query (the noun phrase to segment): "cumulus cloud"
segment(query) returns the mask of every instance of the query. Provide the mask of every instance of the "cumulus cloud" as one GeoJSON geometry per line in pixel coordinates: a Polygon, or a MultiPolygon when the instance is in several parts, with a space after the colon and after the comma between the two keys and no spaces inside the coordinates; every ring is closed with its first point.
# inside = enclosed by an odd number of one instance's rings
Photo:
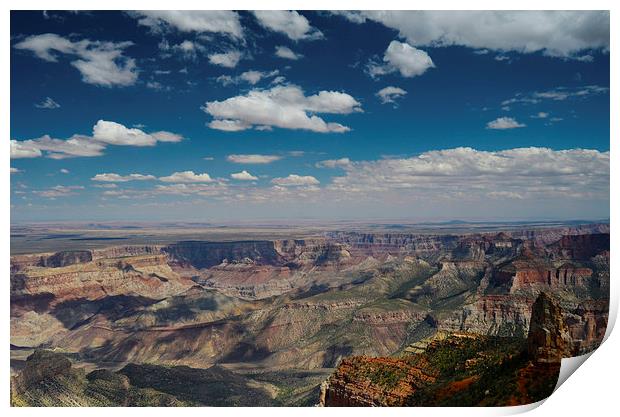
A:
{"type": "Polygon", "coordinates": [[[67,169],[63,168],[59,170],[60,173],[64,174],[68,174],[71,172],[67,169]]]}
{"type": "Polygon", "coordinates": [[[115,145],[142,146],[152,146],[156,144],[157,140],[152,136],[147,134],[141,130],[136,128],[128,128],[121,124],[109,121],[99,120],[93,128],[93,137],[102,142],[115,145]]]}
{"type": "Polygon", "coordinates": [[[540,119],[545,119],[549,117],[549,113],[545,112],[538,112],[537,114],[530,116],[531,118],[540,119]]]}
{"type": "Polygon", "coordinates": [[[401,88],[392,86],[388,86],[378,91],[376,95],[380,100],[382,104],[395,103],[397,99],[401,98],[408,93],[401,88]]]}
{"type": "Polygon", "coordinates": [[[121,175],[114,173],[101,173],[103,174],[98,174],[91,178],[92,181],[101,182],[118,182],[141,181],[154,180],[157,178],[152,175],[147,175],[134,173],[127,175],[121,175]]]}
{"type": "Polygon", "coordinates": [[[56,101],[49,97],[46,97],[44,100],[39,103],[35,103],[34,105],[36,108],[45,109],[56,109],[61,107],[56,101]]]}
{"type": "Polygon", "coordinates": [[[11,167],[10,168],[10,173],[13,174],[23,172],[17,168],[11,167]]]}
{"type": "Polygon", "coordinates": [[[41,150],[32,144],[32,141],[24,141],[10,140],[10,159],[33,158],[42,156],[41,150]]]}
{"type": "Polygon", "coordinates": [[[487,123],[487,129],[502,130],[510,129],[519,128],[525,127],[527,125],[517,122],[513,117],[501,117],[487,123]]]}
{"type": "Polygon", "coordinates": [[[289,48],[285,46],[276,46],[275,49],[275,55],[280,58],[292,60],[297,60],[303,57],[303,55],[296,53],[289,48]]]}
{"type": "Polygon", "coordinates": [[[233,131],[244,130],[253,127],[276,127],[288,129],[301,129],[324,133],[333,132],[340,133],[349,131],[349,128],[339,123],[327,122],[314,113],[348,114],[362,111],[359,102],[346,93],[334,91],[321,91],[316,95],[306,96],[301,88],[295,85],[283,86],[279,85],[267,90],[253,89],[247,95],[232,97],[222,101],[207,102],[202,109],[215,119],[208,125],[215,129],[233,131]]]}
{"type": "Polygon", "coordinates": [[[133,16],[138,19],[138,24],[145,26],[156,32],[160,32],[172,28],[182,32],[199,32],[218,33],[230,36],[236,38],[243,38],[243,32],[238,13],[232,11],[210,10],[204,10],[200,11],[196,10],[175,11],[169,10],[150,10],[129,13],[133,16]]]}
{"type": "Polygon", "coordinates": [[[21,141],[11,140],[11,159],[40,157],[44,155],[49,158],[56,159],[62,159],[72,157],[90,157],[103,155],[103,150],[106,148],[104,144],[94,141],[91,137],[82,135],[74,135],[67,140],[51,138],[48,134],[39,138],[21,141]]]}
{"type": "Polygon", "coordinates": [[[295,11],[290,11],[277,10],[273,11],[254,11],[254,14],[259,23],[268,30],[284,34],[294,41],[305,40],[313,40],[323,38],[323,34],[317,29],[311,26],[307,18],[295,11]]]}
{"type": "Polygon", "coordinates": [[[346,157],[343,158],[328,160],[321,161],[316,164],[316,167],[321,168],[345,168],[351,166],[352,163],[350,159],[346,157]]]}
{"type": "Polygon", "coordinates": [[[248,171],[244,170],[242,171],[237,173],[233,173],[231,174],[231,178],[238,180],[249,181],[254,181],[259,179],[255,176],[251,175],[248,171]]]}
{"type": "Polygon", "coordinates": [[[93,135],[89,136],[76,134],[68,139],[56,139],[46,135],[39,138],[20,141],[11,139],[11,159],[40,157],[45,156],[54,159],[62,159],[72,157],[88,157],[101,156],[108,145],[141,146],[152,146],[159,142],[179,142],[184,138],[180,135],[165,131],[160,131],[149,134],[137,128],[128,128],[121,124],[109,121],[99,120],[93,128],[93,135]]]}
{"type": "Polygon", "coordinates": [[[110,121],[99,120],[93,128],[93,138],[97,141],[112,145],[133,146],[153,146],[158,142],[178,142],[182,140],[183,136],[173,133],[164,131],[160,131],[149,134],[137,128],[130,128],[118,123],[110,121]]]}
{"type": "Polygon", "coordinates": [[[292,186],[310,186],[317,185],[320,183],[315,177],[311,176],[302,176],[295,174],[291,174],[286,177],[280,177],[272,179],[272,183],[276,185],[285,187],[292,186]]]}
{"type": "Polygon", "coordinates": [[[609,194],[609,152],[582,149],[554,150],[547,148],[530,147],[511,149],[493,152],[462,148],[426,152],[411,158],[388,159],[354,162],[345,167],[345,176],[335,177],[328,188],[339,193],[368,194],[394,191],[404,196],[407,190],[411,190],[411,196],[418,198],[479,198],[493,192],[512,193],[525,198],[555,196],[575,198],[593,195],[604,197],[609,194]]]}
{"type": "Polygon", "coordinates": [[[277,155],[272,155],[250,154],[233,154],[227,156],[227,161],[235,163],[250,164],[268,164],[282,159],[282,157],[277,155]]]}
{"type": "Polygon", "coordinates": [[[240,51],[233,50],[222,53],[215,53],[208,56],[209,61],[211,64],[221,66],[227,68],[233,68],[237,66],[242,57],[242,53],[240,51]]]}
{"type": "Polygon", "coordinates": [[[175,172],[171,175],[159,178],[160,181],[172,183],[208,183],[214,181],[208,173],[197,174],[192,171],[184,171],[182,172],[175,172]]]}
{"type": "Polygon", "coordinates": [[[49,62],[58,62],[58,54],[71,56],[78,58],[70,63],[80,72],[85,83],[106,87],[119,86],[127,86],[135,84],[138,76],[138,72],[133,58],[129,58],[124,55],[124,50],[134,44],[130,42],[112,42],[92,41],[88,39],[76,41],[51,33],[32,35],[15,44],[14,49],[29,50],[39,58],[49,62]]]}
{"type": "Polygon", "coordinates": [[[438,47],[458,45],[480,50],[490,50],[502,52],[512,51],[522,53],[541,52],[548,56],[564,58],[583,58],[584,51],[595,50],[609,51],[610,28],[609,11],[364,11],[362,12],[348,12],[344,16],[354,23],[362,23],[367,20],[373,20],[398,31],[400,36],[412,45],[438,47]]]}
{"type": "Polygon", "coordinates": [[[383,64],[374,62],[370,62],[367,66],[367,71],[373,78],[383,75],[398,72],[404,77],[410,78],[421,75],[431,68],[436,67],[430,57],[426,52],[416,48],[406,43],[394,40],[390,43],[384,54],[383,60],[383,64]]]}

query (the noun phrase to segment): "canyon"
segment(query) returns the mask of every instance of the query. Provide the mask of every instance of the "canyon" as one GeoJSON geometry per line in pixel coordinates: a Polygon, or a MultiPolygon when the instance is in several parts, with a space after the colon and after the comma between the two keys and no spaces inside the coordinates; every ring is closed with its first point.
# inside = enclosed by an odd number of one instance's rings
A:
{"type": "MultiPolygon", "coordinates": [[[[570,356],[590,352],[602,342],[607,326],[609,299],[609,224],[583,224],[548,227],[524,227],[490,231],[444,232],[331,230],[305,237],[264,239],[249,235],[247,240],[183,240],[162,244],[137,244],[12,255],[11,260],[11,344],[12,400],[15,405],[73,404],[67,397],[83,405],[316,405],[326,394],[325,383],[335,371],[343,381],[371,363],[370,368],[397,370],[389,392],[363,380],[353,397],[340,395],[340,405],[408,405],[417,390],[443,378],[432,358],[424,356],[411,363],[410,352],[443,352],[447,345],[476,346],[495,358],[499,339],[516,352],[528,351],[522,345],[535,338],[531,333],[544,318],[533,308],[543,293],[562,324],[561,355],[570,356]],[[187,377],[200,381],[200,389],[184,387],[187,377]],[[102,387],[117,393],[109,396],[102,387]],[[48,369],[39,374],[32,369],[48,369]]],[[[536,375],[541,370],[525,366],[518,369],[524,375],[536,375]]],[[[532,397],[522,394],[518,402],[532,397]]]]}

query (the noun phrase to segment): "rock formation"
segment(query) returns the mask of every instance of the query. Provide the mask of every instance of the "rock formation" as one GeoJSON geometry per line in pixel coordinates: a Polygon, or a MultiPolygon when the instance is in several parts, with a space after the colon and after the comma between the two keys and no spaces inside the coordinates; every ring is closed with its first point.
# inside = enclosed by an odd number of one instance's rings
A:
{"type": "MultiPolygon", "coordinates": [[[[482,344],[487,336],[525,340],[533,321],[541,321],[531,313],[541,293],[551,296],[541,309],[561,315],[566,330],[554,350],[574,355],[594,350],[603,338],[607,324],[609,289],[609,238],[605,224],[564,228],[542,228],[491,233],[443,234],[330,232],[323,238],[233,241],[229,242],[185,241],[167,245],[128,245],[89,250],[11,256],[11,350],[16,372],[28,354],[39,348],[59,349],[89,368],[103,362],[119,370],[130,363],[207,368],[224,364],[242,379],[259,368],[263,377],[287,395],[281,404],[300,404],[315,400],[323,374],[340,364],[362,364],[368,369],[398,368],[400,373],[433,375],[436,369],[420,363],[375,361],[374,357],[389,357],[405,352],[421,353],[430,345],[421,342],[439,334],[467,333],[479,336],[482,344]],[[292,390],[286,385],[295,380],[292,390]]],[[[394,404],[409,402],[415,394],[397,386],[382,400],[394,404]]],[[[543,340],[544,329],[558,329],[546,323],[531,336],[543,340]]],[[[345,395],[332,385],[330,399],[345,395]]],[[[358,392],[356,401],[376,402],[358,392]]],[[[478,357],[467,357],[471,367],[482,360],[478,357]]]]}
{"type": "Polygon", "coordinates": [[[528,348],[529,355],[537,362],[561,362],[561,358],[571,356],[570,347],[570,336],[560,306],[546,293],[542,292],[538,297],[533,305],[529,330],[527,338],[528,348]]]}

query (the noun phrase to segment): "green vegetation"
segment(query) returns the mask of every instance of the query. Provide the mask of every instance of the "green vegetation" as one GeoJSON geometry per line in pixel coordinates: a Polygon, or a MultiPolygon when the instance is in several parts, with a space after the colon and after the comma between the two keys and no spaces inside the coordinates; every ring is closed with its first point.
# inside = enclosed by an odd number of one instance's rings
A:
{"type": "Polygon", "coordinates": [[[518,338],[486,337],[479,336],[474,339],[463,339],[455,343],[453,336],[438,343],[423,354],[424,358],[435,368],[439,370],[439,377],[436,383],[424,386],[407,399],[407,405],[458,406],[504,406],[508,404],[523,404],[536,402],[549,396],[552,392],[559,374],[559,365],[533,364],[527,354],[525,340],[518,338]]]}

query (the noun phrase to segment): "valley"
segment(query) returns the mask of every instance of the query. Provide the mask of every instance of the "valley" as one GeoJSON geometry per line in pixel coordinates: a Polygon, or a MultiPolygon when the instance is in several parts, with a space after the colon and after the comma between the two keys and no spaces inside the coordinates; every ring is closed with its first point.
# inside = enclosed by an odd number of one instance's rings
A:
{"type": "MultiPolygon", "coordinates": [[[[226,229],[226,236],[176,230],[152,244],[148,237],[132,238],[131,244],[95,240],[83,247],[65,236],[66,250],[28,251],[23,244],[36,238],[21,238],[20,249],[11,256],[11,345],[12,401],[14,405],[266,405],[311,406],[323,402],[326,380],[338,387],[336,403],[367,405],[342,397],[351,391],[341,381],[358,382],[366,363],[384,363],[388,369],[401,368],[393,382],[404,387],[387,402],[376,399],[386,395],[385,386],[375,386],[376,398],[367,400],[376,405],[415,405],[431,401],[443,404],[458,375],[446,375],[433,353],[454,345],[483,352],[493,364],[510,362],[518,375],[538,375],[526,353],[532,341],[532,310],[543,292],[561,315],[565,343],[561,354],[569,357],[595,350],[606,332],[609,300],[609,224],[499,225],[450,225],[401,228],[391,225],[255,230],[226,229]],[[516,359],[514,363],[501,359],[507,355],[516,359]]],[[[489,405],[532,400],[536,395],[508,396],[498,393],[485,399],[474,394],[471,401],[489,405]]],[[[463,354],[453,361],[470,361],[465,376],[474,388],[480,376],[475,355],[463,354]]],[[[86,234],[85,239],[94,239],[92,230],[86,234]]]]}

